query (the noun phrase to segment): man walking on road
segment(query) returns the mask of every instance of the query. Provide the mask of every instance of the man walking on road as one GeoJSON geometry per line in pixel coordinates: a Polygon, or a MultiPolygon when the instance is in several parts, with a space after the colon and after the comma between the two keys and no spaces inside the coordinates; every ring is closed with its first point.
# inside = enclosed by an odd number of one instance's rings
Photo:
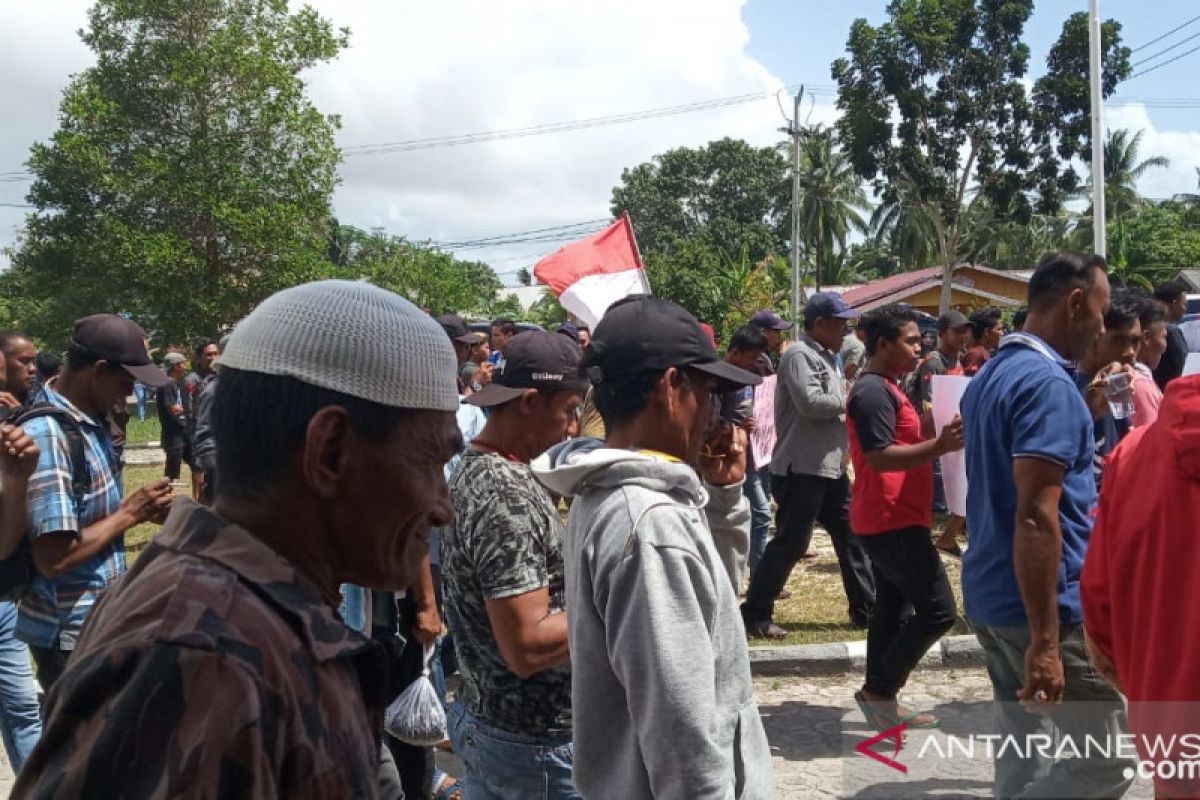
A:
{"type": "Polygon", "coordinates": [[[731,798],[755,800],[775,797],[770,751],[753,695],[744,630],[738,615],[735,590],[725,572],[704,519],[704,492],[694,464],[711,483],[721,484],[724,462],[700,457],[718,417],[714,394],[757,383],[757,377],[720,360],[696,320],[681,307],[656,297],[636,297],[613,305],[598,326],[581,366],[595,386],[595,399],[608,431],[607,444],[589,439],[573,440],[553,449],[535,465],[535,473],[554,492],[574,496],[565,541],[575,747],[573,782],[583,796],[622,798],[731,798]]]}
{"type": "MultiPolygon", "coordinates": [[[[999,735],[1016,737],[1068,735],[1078,744],[1090,737],[1113,743],[1126,731],[1123,698],[1094,669],[1085,651],[1079,583],[1096,504],[1096,485],[1092,472],[1094,443],[1092,413],[1075,383],[1073,362],[1082,358],[1102,333],[1110,292],[1103,258],[1056,252],[1042,259],[1029,284],[1029,312],[1023,331],[1005,337],[997,353],[972,380],[961,401],[969,487],[967,506],[971,545],[964,556],[962,581],[965,611],[984,650],[995,696],[999,735]]],[[[1014,753],[1010,747],[996,752],[994,787],[995,797],[1120,797],[1131,784],[1133,760],[1097,757],[1056,759],[1042,752],[1014,753]]]]}
{"type": "Polygon", "coordinates": [[[838,354],[846,329],[846,320],[859,316],[834,293],[817,293],[810,298],[804,310],[805,334],[781,357],[775,399],[777,443],[771,462],[772,488],[777,504],[776,535],[767,545],[752,579],[742,611],[747,631],[753,637],[782,639],[788,632],[772,622],[773,605],[793,569],[809,547],[814,523],[820,522],[831,537],[838,559],[853,626],[867,628],[875,601],[875,589],[868,558],[851,530],[848,517],[850,483],[846,471],[848,443],[845,415],[846,387],[838,354]]]}

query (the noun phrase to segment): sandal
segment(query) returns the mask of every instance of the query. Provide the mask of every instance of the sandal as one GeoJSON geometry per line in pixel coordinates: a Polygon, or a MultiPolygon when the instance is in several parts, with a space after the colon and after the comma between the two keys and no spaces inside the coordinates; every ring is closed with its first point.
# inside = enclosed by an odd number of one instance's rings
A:
{"type": "Polygon", "coordinates": [[[918,730],[935,729],[940,727],[940,720],[929,712],[911,711],[903,715],[894,714],[883,708],[875,702],[868,700],[861,690],[855,693],[855,699],[868,724],[877,731],[881,733],[896,727],[903,723],[909,729],[918,730]],[[922,716],[927,717],[925,721],[917,722],[922,716]]]}

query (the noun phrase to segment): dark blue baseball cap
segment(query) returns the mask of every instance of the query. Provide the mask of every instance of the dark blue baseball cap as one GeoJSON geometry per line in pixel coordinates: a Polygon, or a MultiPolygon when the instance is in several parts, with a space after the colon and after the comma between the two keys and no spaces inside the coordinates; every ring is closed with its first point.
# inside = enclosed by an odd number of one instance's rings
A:
{"type": "Polygon", "coordinates": [[[804,317],[806,325],[810,325],[818,319],[824,317],[829,317],[845,319],[853,319],[859,317],[861,312],[850,307],[844,302],[839,294],[827,292],[813,294],[808,300],[804,309],[804,317]]]}
{"type": "Polygon", "coordinates": [[[750,320],[750,324],[764,330],[770,329],[780,331],[789,330],[793,327],[793,323],[784,320],[780,316],[769,309],[762,309],[754,314],[750,320]]]}

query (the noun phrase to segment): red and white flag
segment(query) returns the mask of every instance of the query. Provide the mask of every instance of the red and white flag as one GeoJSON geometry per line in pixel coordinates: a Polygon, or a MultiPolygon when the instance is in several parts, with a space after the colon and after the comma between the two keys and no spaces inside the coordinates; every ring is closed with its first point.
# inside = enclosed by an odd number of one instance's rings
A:
{"type": "Polygon", "coordinates": [[[606,229],[585,239],[569,244],[538,262],[533,270],[537,280],[550,287],[565,310],[593,329],[613,303],[627,296],[651,293],[627,212],[606,229]]]}

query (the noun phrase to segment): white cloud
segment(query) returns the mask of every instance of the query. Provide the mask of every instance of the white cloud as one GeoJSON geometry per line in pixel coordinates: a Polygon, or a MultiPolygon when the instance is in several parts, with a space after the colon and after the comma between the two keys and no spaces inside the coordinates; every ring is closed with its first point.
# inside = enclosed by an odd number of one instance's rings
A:
{"type": "Polygon", "coordinates": [[[1144,196],[1157,199],[1168,198],[1179,193],[1195,193],[1197,189],[1197,177],[1196,168],[1200,166],[1200,130],[1183,131],[1161,130],[1153,123],[1145,106],[1138,104],[1106,109],[1104,121],[1106,129],[1111,130],[1125,128],[1132,132],[1144,131],[1139,153],[1140,160],[1163,155],[1171,162],[1169,168],[1153,168],[1147,171],[1138,184],[1138,189],[1144,196]]]}
{"type": "MultiPolygon", "coordinates": [[[[745,52],[750,35],[740,17],[744,0],[616,0],[603,3],[565,3],[554,0],[449,0],[437,3],[317,0],[315,7],[338,26],[351,27],[351,48],[310,74],[312,96],[322,110],[343,117],[339,141],[346,146],[511,128],[594,117],[781,88],[781,81],[745,52]]],[[[334,210],[343,221],[363,227],[382,226],[390,232],[444,241],[539,228],[607,216],[610,193],[622,170],[673,146],[698,145],[729,134],[763,145],[777,141],[782,120],[775,101],[765,100],[723,109],[569,133],[431,150],[346,158],[334,210]]],[[[86,23],[84,0],[60,0],[47,4],[14,3],[0,32],[0,106],[7,110],[0,139],[0,172],[19,169],[33,140],[46,138],[56,126],[58,99],[68,77],[92,60],[74,32],[86,23]]],[[[512,271],[557,246],[545,244],[463,254],[494,259],[499,269],[512,271]]],[[[23,212],[0,209],[0,243],[9,243],[23,212]]],[[[20,202],[21,185],[0,184],[0,202],[20,202]]],[[[829,121],[832,109],[817,106],[812,121],[829,121]]]]}

